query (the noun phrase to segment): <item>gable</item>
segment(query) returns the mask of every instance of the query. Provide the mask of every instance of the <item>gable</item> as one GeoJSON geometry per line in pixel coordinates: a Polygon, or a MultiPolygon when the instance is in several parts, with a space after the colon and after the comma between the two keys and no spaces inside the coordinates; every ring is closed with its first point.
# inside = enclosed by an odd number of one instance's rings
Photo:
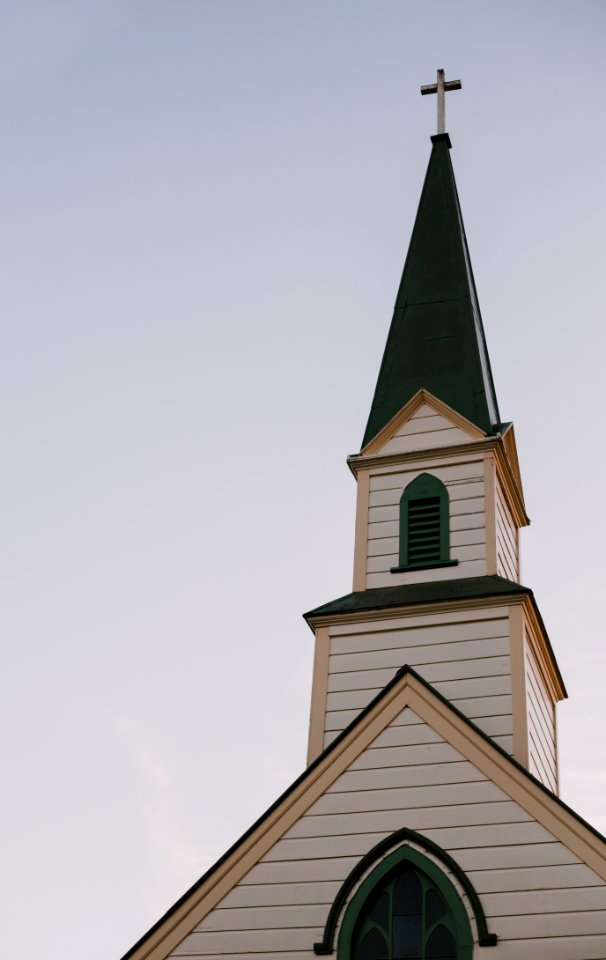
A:
{"type": "Polygon", "coordinates": [[[520,941],[536,940],[540,947],[528,956],[557,955],[558,939],[575,936],[586,951],[569,956],[606,957],[606,862],[603,842],[502,754],[419,679],[409,671],[398,676],[330,750],[326,752],[226,858],[170,912],[156,931],[126,956],[158,960],[170,957],[226,957],[238,960],[250,953],[278,957],[288,950],[293,958],[314,957],[313,944],[321,941],[329,907],[352,868],[381,839],[404,827],[419,833],[444,849],[464,870],[480,896],[490,927],[502,943],[520,949],[520,941]],[[574,920],[566,932],[560,915],[563,891],[575,910],[584,910],[589,927],[574,934],[574,920]]]}
{"type": "Polygon", "coordinates": [[[486,436],[479,428],[425,390],[420,390],[385,426],[362,451],[363,455],[383,455],[407,453],[414,451],[445,447],[467,443],[475,439],[481,439],[486,436]]]}

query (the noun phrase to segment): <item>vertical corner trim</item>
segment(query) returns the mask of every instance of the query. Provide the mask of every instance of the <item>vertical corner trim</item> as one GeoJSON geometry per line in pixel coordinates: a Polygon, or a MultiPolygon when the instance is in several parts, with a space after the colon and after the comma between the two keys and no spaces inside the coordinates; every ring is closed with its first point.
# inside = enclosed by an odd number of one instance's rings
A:
{"type": "Polygon", "coordinates": [[[370,471],[361,469],[357,477],[357,489],[354,553],[353,592],[361,591],[366,589],[368,541],[368,528],[370,485],[370,471]]]}
{"type": "Polygon", "coordinates": [[[491,451],[484,454],[485,511],[486,562],[486,575],[494,575],[498,573],[497,567],[496,504],[496,473],[494,455],[491,451]]]}
{"type": "Polygon", "coordinates": [[[324,748],[324,743],[326,708],[328,684],[330,641],[329,627],[320,627],[316,629],[311,701],[307,764],[311,764],[322,752],[324,748]]]}
{"type": "Polygon", "coordinates": [[[512,698],[513,747],[513,757],[528,770],[529,759],[528,708],[526,682],[526,669],[524,617],[524,610],[522,604],[514,604],[509,609],[510,658],[511,672],[512,698]]]}

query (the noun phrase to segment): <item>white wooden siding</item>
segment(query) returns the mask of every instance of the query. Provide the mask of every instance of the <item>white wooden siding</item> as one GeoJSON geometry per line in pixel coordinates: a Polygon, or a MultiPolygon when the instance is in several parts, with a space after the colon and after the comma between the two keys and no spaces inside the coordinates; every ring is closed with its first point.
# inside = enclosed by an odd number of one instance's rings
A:
{"type": "Polygon", "coordinates": [[[321,939],[328,910],[342,882],[360,858],[383,837],[404,826],[421,833],[445,848],[468,874],[482,900],[490,931],[500,937],[495,955],[504,960],[603,960],[606,956],[606,884],[541,825],[407,708],[306,812],[181,944],[172,952],[171,957],[241,960],[255,955],[268,960],[314,960],[313,944],[321,939]],[[393,769],[416,773],[395,790],[389,785],[393,769]],[[398,767],[383,768],[381,758],[385,750],[399,753],[398,767]],[[424,750],[440,748],[443,761],[427,766],[424,750]],[[429,783],[426,771],[434,771],[429,783]]]}
{"type": "Polygon", "coordinates": [[[541,676],[537,662],[527,637],[526,636],[525,651],[526,679],[529,749],[529,770],[552,791],[558,793],[557,755],[555,705],[541,676]]]}
{"type": "Polygon", "coordinates": [[[467,460],[459,458],[447,463],[433,463],[419,467],[380,467],[371,473],[368,516],[367,563],[367,588],[481,575],[486,574],[485,484],[483,462],[480,456],[467,460]],[[456,566],[391,574],[391,569],[399,565],[399,507],[402,494],[406,486],[424,471],[437,477],[446,485],[449,498],[450,558],[459,562],[456,566]]]}
{"type": "Polygon", "coordinates": [[[408,664],[505,749],[512,753],[512,720],[508,614],[506,608],[497,607],[474,611],[398,618],[377,623],[336,626],[330,628],[329,669],[325,721],[325,747],[329,744],[384,687],[404,664],[408,664]]]}
{"type": "Polygon", "coordinates": [[[500,485],[497,480],[495,497],[496,517],[497,573],[501,576],[513,581],[519,582],[518,532],[500,485]]]}
{"type": "Polygon", "coordinates": [[[393,435],[380,449],[381,454],[405,453],[416,450],[422,450],[462,443],[469,443],[472,438],[468,433],[453,424],[450,420],[438,413],[434,408],[427,404],[422,404],[409,420],[396,429],[393,435]]]}

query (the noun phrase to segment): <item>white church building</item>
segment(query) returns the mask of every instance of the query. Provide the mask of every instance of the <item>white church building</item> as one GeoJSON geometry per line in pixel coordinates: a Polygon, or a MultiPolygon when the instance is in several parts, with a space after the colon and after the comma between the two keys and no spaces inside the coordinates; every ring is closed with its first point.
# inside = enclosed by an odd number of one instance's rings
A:
{"type": "Polygon", "coordinates": [[[307,769],[223,857],[131,948],[122,960],[310,960],[319,955],[350,960],[606,960],[606,840],[558,798],[556,705],[567,693],[533,593],[519,582],[519,529],[528,523],[513,426],[500,417],[451,161],[448,133],[432,136],[431,156],[361,451],[347,461],[357,483],[353,591],[305,614],[316,639],[307,769]]]}

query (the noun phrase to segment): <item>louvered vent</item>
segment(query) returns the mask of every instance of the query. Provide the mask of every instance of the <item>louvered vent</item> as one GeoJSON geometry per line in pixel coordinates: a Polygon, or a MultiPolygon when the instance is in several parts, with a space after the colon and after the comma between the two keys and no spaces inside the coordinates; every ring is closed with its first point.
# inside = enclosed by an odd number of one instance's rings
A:
{"type": "Polygon", "coordinates": [[[441,560],[441,549],[440,498],[436,496],[409,500],[408,505],[408,563],[412,565],[432,562],[441,560]]]}

